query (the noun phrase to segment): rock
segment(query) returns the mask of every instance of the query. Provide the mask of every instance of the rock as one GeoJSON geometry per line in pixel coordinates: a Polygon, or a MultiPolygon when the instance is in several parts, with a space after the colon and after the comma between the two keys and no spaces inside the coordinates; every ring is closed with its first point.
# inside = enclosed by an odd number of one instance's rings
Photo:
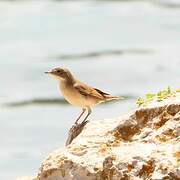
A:
{"type": "Polygon", "coordinates": [[[180,127],[179,123],[180,117],[180,97],[178,94],[176,97],[172,97],[161,102],[154,102],[145,107],[141,107],[130,113],[114,119],[107,119],[99,121],[92,121],[86,124],[81,133],[67,146],[52,152],[42,164],[36,179],[43,180],[141,180],[150,179],[155,180],[159,179],[166,180],[180,180],[180,142],[179,138],[180,132],[180,127]]]}

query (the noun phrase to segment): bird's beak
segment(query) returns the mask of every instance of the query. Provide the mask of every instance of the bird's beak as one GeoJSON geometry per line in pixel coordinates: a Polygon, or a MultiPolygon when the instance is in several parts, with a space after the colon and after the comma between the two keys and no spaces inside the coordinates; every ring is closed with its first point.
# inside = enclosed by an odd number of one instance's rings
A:
{"type": "Polygon", "coordinates": [[[50,74],[52,72],[43,72],[46,74],[50,74]]]}

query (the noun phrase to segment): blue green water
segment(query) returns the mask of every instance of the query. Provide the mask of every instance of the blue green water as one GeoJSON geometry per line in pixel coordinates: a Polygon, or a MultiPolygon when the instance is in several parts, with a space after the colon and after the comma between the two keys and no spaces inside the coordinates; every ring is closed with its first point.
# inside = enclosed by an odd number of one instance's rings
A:
{"type": "Polygon", "coordinates": [[[32,176],[36,174],[42,160],[52,151],[64,145],[67,135],[68,130],[81,110],[64,103],[63,98],[58,92],[56,81],[47,76],[43,72],[57,66],[69,67],[76,76],[76,77],[93,86],[116,95],[122,95],[128,98],[123,101],[99,105],[94,110],[90,120],[95,120],[116,117],[135,108],[135,99],[147,92],[156,92],[168,86],[175,88],[180,87],[180,9],[164,4],[154,3],[155,1],[64,1],[45,1],[0,1],[0,179],[5,180],[11,180],[17,177],[26,175],[32,176]]]}

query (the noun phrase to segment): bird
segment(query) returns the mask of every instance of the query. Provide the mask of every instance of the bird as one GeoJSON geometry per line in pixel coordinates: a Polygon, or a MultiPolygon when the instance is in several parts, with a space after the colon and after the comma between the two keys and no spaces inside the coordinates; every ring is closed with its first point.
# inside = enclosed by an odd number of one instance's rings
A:
{"type": "Polygon", "coordinates": [[[75,78],[71,72],[66,68],[56,67],[58,68],[54,68],[51,70],[44,73],[46,73],[50,75],[57,80],[58,80],[60,90],[65,99],[71,104],[78,107],[82,108],[82,111],[75,121],[76,125],[80,119],[87,110],[87,114],[85,117],[82,122],[85,122],[91,113],[94,106],[103,102],[104,102],[117,99],[124,99],[123,97],[113,96],[108,93],[101,91],[100,89],[94,88],[82,82],[75,78]]]}

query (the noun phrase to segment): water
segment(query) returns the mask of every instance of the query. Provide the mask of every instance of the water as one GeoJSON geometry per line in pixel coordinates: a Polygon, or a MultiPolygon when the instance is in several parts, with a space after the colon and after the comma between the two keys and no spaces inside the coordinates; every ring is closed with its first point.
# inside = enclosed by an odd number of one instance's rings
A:
{"type": "Polygon", "coordinates": [[[161,90],[169,85],[174,88],[180,87],[180,53],[179,49],[180,45],[180,9],[155,1],[127,1],[42,1],[0,1],[0,109],[0,140],[1,144],[0,149],[0,179],[7,180],[12,180],[19,176],[27,175],[31,176],[36,174],[41,162],[51,151],[63,146],[67,136],[67,132],[80,110],[69,105],[64,102],[62,97],[57,90],[57,83],[52,79],[43,73],[53,67],[59,66],[68,67],[81,80],[115,95],[123,95],[128,98],[123,101],[100,105],[95,108],[90,119],[93,120],[116,117],[135,108],[135,99],[147,92],[155,92],[161,90]]]}

